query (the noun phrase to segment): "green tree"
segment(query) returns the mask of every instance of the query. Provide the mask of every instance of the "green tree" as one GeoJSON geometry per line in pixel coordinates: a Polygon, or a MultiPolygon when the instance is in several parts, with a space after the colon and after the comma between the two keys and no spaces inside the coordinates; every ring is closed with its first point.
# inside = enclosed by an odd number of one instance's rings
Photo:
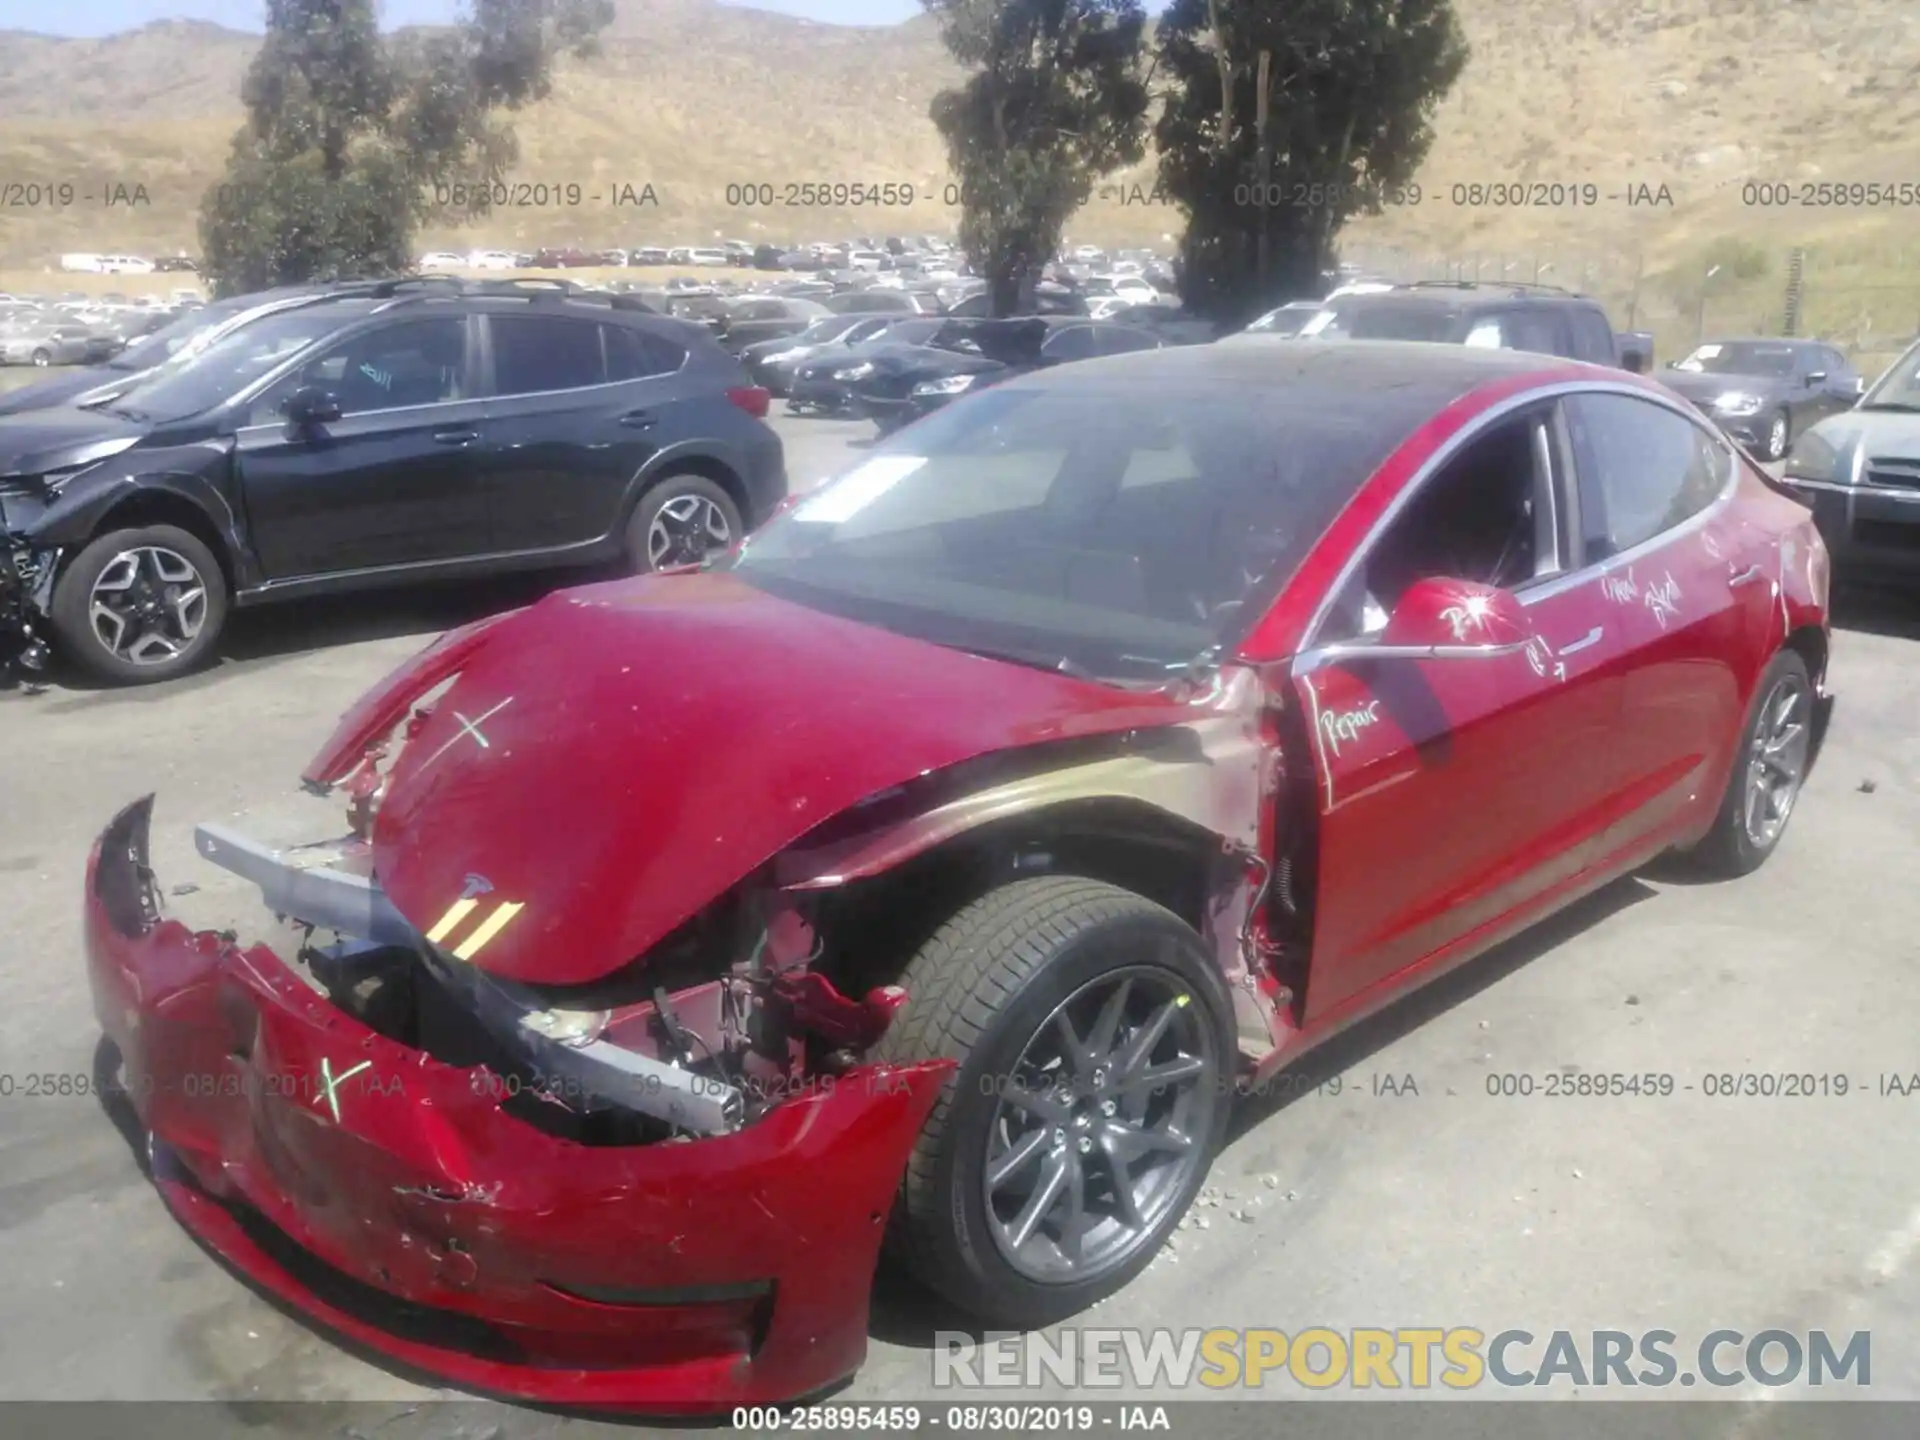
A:
{"type": "Polygon", "coordinates": [[[930,109],[959,180],[962,215],[959,243],[988,282],[995,315],[1018,310],[1058,248],[1066,222],[1088,199],[1098,178],[1143,156],[1148,93],[1140,67],[1146,15],[1137,0],[924,0],[954,58],[974,72],[961,86],[938,93],[930,109]]]}
{"type": "Polygon", "coordinates": [[[410,268],[414,233],[427,220],[465,218],[439,202],[461,184],[467,213],[485,211],[488,186],[506,174],[517,155],[512,129],[499,117],[550,94],[554,61],[561,53],[588,54],[612,15],[611,0],[475,0],[452,28],[381,36],[375,0],[268,0],[267,35],[242,85],[246,120],[233,139],[225,173],[202,201],[200,227],[206,269],[221,294],[277,285],[396,273],[410,268]]]}
{"type": "Polygon", "coordinates": [[[1234,323],[1283,300],[1319,294],[1339,230],[1349,220],[1400,200],[1432,143],[1432,112],[1463,71],[1469,54],[1449,0],[1173,0],[1159,24],[1155,74],[1168,84],[1156,130],[1162,188],[1187,214],[1180,269],[1183,297],[1192,308],[1219,320],[1234,323]]]}

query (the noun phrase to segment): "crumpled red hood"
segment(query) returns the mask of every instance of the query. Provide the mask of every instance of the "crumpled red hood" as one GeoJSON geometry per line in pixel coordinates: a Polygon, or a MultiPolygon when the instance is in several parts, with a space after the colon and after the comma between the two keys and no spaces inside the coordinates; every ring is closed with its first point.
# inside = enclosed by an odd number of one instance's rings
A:
{"type": "Polygon", "coordinates": [[[1184,711],[1175,701],[968,655],[817,612],[764,594],[726,574],[700,573],[617,582],[560,593],[485,630],[431,718],[396,759],[373,834],[378,879],[408,921],[495,975],[555,985],[586,982],[618,970],[809,829],[865,797],[980,754],[1039,742],[1176,722],[1184,711]]]}

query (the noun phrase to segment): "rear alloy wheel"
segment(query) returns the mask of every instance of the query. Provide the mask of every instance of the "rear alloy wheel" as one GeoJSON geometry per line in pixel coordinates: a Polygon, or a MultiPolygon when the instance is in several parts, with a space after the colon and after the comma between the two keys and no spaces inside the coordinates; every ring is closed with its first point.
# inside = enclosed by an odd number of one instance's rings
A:
{"type": "Polygon", "coordinates": [[[1788,414],[1783,410],[1775,412],[1769,422],[1763,449],[1763,458],[1769,462],[1777,462],[1785,456],[1790,438],[1790,424],[1788,414]]]}
{"type": "Polygon", "coordinates": [[[911,1155],[889,1234],[890,1250],[930,1288],[990,1324],[1032,1329],[1073,1313],[1118,1290],[1150,1262],[1191,1204],[1204,1179],[1228,1117],[1234,1061],[1229,1000],[1217,969],[1192,929],[1158,904],[1108,884],[1078,877],[1052,876],[1013,882],[970,904],[938,931],[909,965],[902,981],[911,999],[874,1058],[897,1063],[947,1057],[958,1062],[911,1155]]]}
{"type": "Polygon", "coordinates": [[[737,505],[718,484],[701,476],[681,475],[661,479],[643,497],[629,521],[625,542],[630,565],[636,572],[645,573],[674,566],[698,563],[714,552],[727,550],[745,531],[737,505]]]}
{"type": "Polygon", "coordinates": [[[73,661],[100,678],[121,683],[146,683],[172,678],[195,666],[207,653],[225,625],[227,590],[219,565],[204,543],[185,530],[162,525],[110,532],[87,545],[55,581],[50,617],[54,632],[73,661]]]}
{"type": "Polygon", "coordinates": [[[34,366],[40,368],[46,368],[51,365],[52,357],[49,351],[41,348],[33,351],[31,357],[31,361],[34,366]]]}
{"type": "Polygon", "coordinates": [[[1805,663],[1797,653],[1786,649],[1776,655],[1761,678],[1713,829],[1694,854],[1712,873],[1731,878],[1758,868],[1780,843],[1811,764],[1815,696],[1805,663]]]}

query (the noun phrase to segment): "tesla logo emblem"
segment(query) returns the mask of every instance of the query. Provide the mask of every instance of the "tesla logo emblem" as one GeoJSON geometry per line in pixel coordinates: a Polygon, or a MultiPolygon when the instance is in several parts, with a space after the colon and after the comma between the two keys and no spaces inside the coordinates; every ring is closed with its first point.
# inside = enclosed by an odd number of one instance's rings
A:
{"type": "Polygon", "coordinates": [[[340,1122],[341,1114],[337,1098],[339,1087],[348,1080],[371,1067],[373,1062],[366,1059],[335,1077],[331,1071],[330,1061],[323,1058],[321,1065],[322,1091],[313,1099],[316,1107],[324,1103],[330,1111],[335,1122],[340,1122]]]}
{"type": "Polygon", "coordinates": [[[471,738],[481,751],[491,750],[491,744],[480,726],[511,704],[513,697],[508,697],[476,718],[471,720],[459,711],[451,711],[460,728],[422,763],[421,770],[429,767],[462,739],[471,738]]]}
{"type": "Polygon", "coordinates": [[[494,887],[484,876],[470,873],[465,878],[464,887],[458,898],[462,900],[470,900],[492,892],[494,887]]]}

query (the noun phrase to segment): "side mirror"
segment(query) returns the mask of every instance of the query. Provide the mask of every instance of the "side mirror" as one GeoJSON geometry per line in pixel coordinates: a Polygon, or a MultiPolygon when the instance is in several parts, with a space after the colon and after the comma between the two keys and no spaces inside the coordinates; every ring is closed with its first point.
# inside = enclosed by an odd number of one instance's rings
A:
{"type": "Polygon", "coordinates": [[[1536,635],[1529,614],[1511,593],[1492,586],[1445,578],[1430,578],[1415,582],[1402,595],[1379,639],[1383,647],[1436,651],[1434,658],[1442,658],[1443,652],[1500,653],[1523,648],[1536,635]]]}
{"type": "Polygon", "coordinates": [[[1341,661],[1416,660],[1478,660],[1522,653],[1540,643],[1528,612],[1512,594],[1496,587],[1460,580],[1435,578],[1417,581],[1406,590],[1377,638],[1331,644],[1300,654],[1294,663],[1298,675],[1341,661]]]}
{"type": "Polygon", "coordinates": [[[320,386],[303,386],[289,395],[282,408],[289,424],[302,428],[333,423],[342,417],[342,404],[334,393],[320,386]]]}

